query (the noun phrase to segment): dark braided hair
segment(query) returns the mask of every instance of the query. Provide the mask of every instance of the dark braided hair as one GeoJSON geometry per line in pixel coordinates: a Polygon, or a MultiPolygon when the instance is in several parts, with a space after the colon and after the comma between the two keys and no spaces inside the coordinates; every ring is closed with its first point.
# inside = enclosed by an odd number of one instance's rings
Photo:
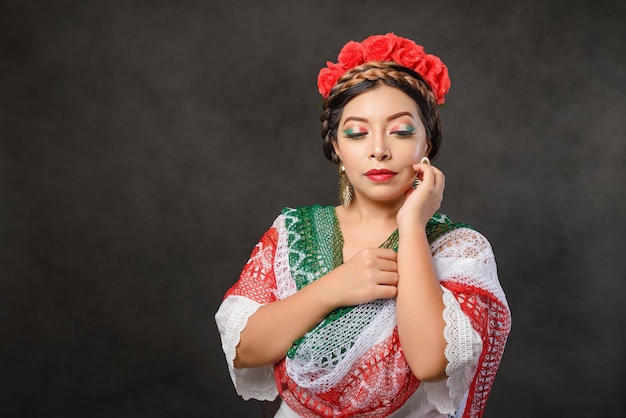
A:
{"type": "Polygon", "coordinates": [[[413,99],[417,104],[429,144],[429,159],[434,160],[438,154],[442,138],[441,124],[439,116],[438,106],[429,86],[419,74],[412,70],[392,62],[373,61],[353,68],[346,72],[337,82],[330,91],[328,98],[324,100],[322,113],[320,117],[322,124],[321,134],[323,139],[323,148],[326,158],[338,165],[340,161],[334,150],[333,142],[337,140],[337,131],[344,107],[352,99],[358,95],[383,84],[399,89],[413,99]]]}

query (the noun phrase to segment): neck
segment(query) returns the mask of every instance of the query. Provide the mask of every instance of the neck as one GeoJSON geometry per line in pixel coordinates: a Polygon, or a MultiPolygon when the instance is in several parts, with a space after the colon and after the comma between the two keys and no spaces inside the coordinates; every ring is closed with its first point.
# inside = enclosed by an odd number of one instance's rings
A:
{"type": "Polygon", "coordinates": [[[403,203],[403,200],[399,200],[390,202],[378,202],[356,197],[348,208],[343,209],[345,214],[350,217],[353,222],[359,223],[364,225],[383,224],[393,224],[396,228],[396,216],[403,203]]]}

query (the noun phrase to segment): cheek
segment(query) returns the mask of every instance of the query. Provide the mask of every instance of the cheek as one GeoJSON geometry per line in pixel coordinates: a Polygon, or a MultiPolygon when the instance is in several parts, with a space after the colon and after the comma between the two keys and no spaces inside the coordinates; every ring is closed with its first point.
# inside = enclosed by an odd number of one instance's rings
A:
{"type": "Polygon", "coordinates": [[[363,146],[361,142],[356,141],[350,142],[344,141],[340,141],[335,148],[336,153],[341,156],[341,160],[347,164],[351,162],[361,160],[366,156],[368,151],[367,147],[363,146]]]}
{"type": "Polygon", "coordinates": [[[414,164],[420,162],[422,158],[427,154],[428,147],[426,143],[420,141],[420,144],[413,144],[409,149],[405,149],[402,153],[407,163],[414,164]]]}
{"type": "Polygon", "coordinates": [[[426,155],[429,147],[426,139],[421,139],[415,147],[413,156],[415,161],[418,162],[426,155]]]}

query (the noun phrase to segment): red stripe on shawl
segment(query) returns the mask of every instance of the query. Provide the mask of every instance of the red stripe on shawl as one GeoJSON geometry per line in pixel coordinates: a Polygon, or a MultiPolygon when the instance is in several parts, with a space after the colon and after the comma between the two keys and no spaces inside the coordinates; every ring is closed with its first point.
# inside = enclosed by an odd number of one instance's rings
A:
{"type": "Polygon", "coordinates": [[[443,286],[450,290],[456,297],[463,311],[469,318],[474,329],[480,334],[483,344],[483,348],[478,361],[478,367],[471,384],[465,410],[462,418],[478,418],[482,415],[500,363],[511,326],[510,311],[506,305],[490,292],[474,286],[470,286],[453,280],[441,281],[443,286]]]}
{"type": "Polygon", "coordinates": [[[388,339],[373,347],[360,357],[343,379],[328,391],[319,393],[310,391],[299,386],[288,376],[284,359],[275,365],[275,375],[277,386],[283,400],[300,416],[317,416],[321,417],[352,416],[385,417],[400,408],[417,389],[420,383],[409,368],[403,353],[396,328],[388,339]]]}
{"type": "Polygon", "coordinates": [[[263,236],[252,252],[248,261],[241,272],[239,279],[226,293],[224,298],[233,295],[238,295],[247,297],[254,300],[259,303],[264,304],[276,301],[276,294],[277,286],[273,269],[273,263],[277,246],[278,232],[275,228],[270,228],[263,236]]]}

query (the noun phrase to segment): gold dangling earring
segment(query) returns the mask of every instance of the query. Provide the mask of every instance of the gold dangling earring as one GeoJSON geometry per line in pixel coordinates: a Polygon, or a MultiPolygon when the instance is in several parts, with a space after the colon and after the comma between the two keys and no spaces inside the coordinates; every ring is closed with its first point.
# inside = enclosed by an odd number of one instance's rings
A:
{"type": "Polygon", "coordinates": [[[350,205],[353,195],[353,189],[351,184],[345,172],[345,167],[342,163],[339,168],[339,201],[342,206],[346,208],[350,205]]]}

